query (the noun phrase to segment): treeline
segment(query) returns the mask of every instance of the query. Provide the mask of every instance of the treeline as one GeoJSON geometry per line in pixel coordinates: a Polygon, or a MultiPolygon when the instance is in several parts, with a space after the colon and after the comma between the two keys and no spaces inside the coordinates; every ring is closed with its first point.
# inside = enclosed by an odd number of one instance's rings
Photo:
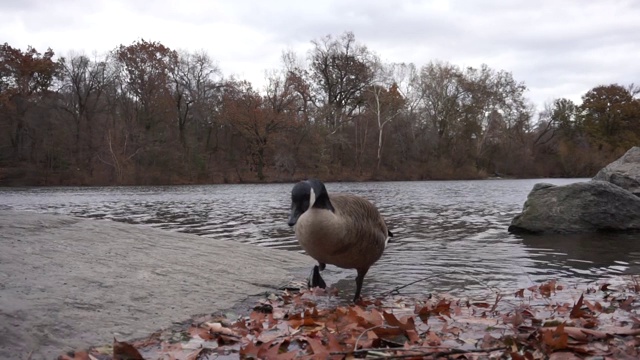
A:
{"type": "Polygon", "coordinates": [[[312,49],[304,57],[291,52],[283,53],[282,67],[267,73],[264,88],[257,91],[249,82],[224,75],[208,53],[175,51],[157,42],[139,40],[128,46],[121,45],[102,57],[73,54],[56,58],[51,48],[42,54],[32,47],[22,51],[5,43],[0,48],[0,185],[41,185],[168,184],[264,181],[286,181],[312,176],[330,180],[362,180],[471,179],[497,175],[517,177],[560,177],[593,176],[597,170],[640,141],[640,104],[638,87],[614,84],[594,87],[583,96],[581,105],[566,99],[556,99],[539,114],[525,97],[526,85],[513,79],[511,73],[486,66],[464,68],[438,61],[422,65],[383,62],[350,32],[314,40],[312,49]]]}

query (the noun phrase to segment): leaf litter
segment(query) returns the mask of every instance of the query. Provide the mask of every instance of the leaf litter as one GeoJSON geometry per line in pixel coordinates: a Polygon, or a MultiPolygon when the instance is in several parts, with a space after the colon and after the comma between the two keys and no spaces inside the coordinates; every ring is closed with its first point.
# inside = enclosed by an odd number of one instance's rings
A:
{"type": "Polygon", "coordinates": [[[113,345],[60,355],[59,360],[118,360],[161,359],[165,360],[246,359],[352,359],[356,358],[381,359],[461,359],[506,358],[518,360],[551,359],[640,359],[640,317],[638,313],[640,292],[638,277],[625,277],[612,281],[569,287],[552,280],[507,294],[494,292],[485,299],[465,299],[446,296],[418,297],[397,294],[365,299],[356,304],[345,304],[335,297],[335,290],[286,290],[263,299],[245,316],[207,316],[194,319],[181,331],[159,331],[145,339],[123,342],[114,339],[113,345]]]}

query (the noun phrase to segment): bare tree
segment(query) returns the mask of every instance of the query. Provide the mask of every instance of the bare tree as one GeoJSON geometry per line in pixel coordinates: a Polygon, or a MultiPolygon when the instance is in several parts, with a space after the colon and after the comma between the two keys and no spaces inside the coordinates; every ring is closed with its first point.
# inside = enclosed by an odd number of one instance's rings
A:
{"type": "Polygon", "coordinates": [[[372,66],[376,60],[374,54],[369,51],[367,47],[356,42],[355,37],[350,31],[336,39],[329,35],[319,40],[311,41],[314,46],[309,55],[311,78],[315,83],[315,96],[331,134],[335,134],[362,104],[362,93],[372,82],[374,75],[372,66]]]}
{"type": "Polygon", "coordinates": [[[398,117],[404,111],[408,97],[404,97],[408,92],[408,87],[412,85],[411,77],[415,75],[415,68],[409,65],[403,64],[389,64],[377,63],[375,67],[375,74],[374,83],[368,90],[371,96],[371,100],[368,104],[368,108],[374,113],[376,120],[378,135],[376,158],[376,169],[379,170],[381,165],[382,159],[384,132],[385,126],[398,117]],[[405,89],[405,95],[401,89],[402,85],[405,89]]]}
{"type": "Polygon", "coordinates": [[[58,90],[62,100],[60,106],[64,113],[68,115],[73,119],[75,140],[74,149],[77,167],[85,169],[91,177],[93,173],[93,161],[95,154],[95,134],[94,129],[96,117],[106,112],[105,89],[110,85],[114,78],[106,59],[97,59],[96,55],[93,61],[87,55],[70,53],[69,56],[59,60],[60,68],[60,86],[58,90]]]}
{"type": "Polygon", "coordinates": [[[170,67],[171,75],[171,90],[175,106],[180,141],[184,149],[188,152],[186,133],[188,123],[196,119],[201,125],[212,122],[210,117],[206,115],[208,111],[212,111],[211,104],[220,101],[219,96],[222,86],[222,75],[220,69],[206,53],[202,52],[193,53],[181,52],[175,60],[176,64],[170,67]]]}

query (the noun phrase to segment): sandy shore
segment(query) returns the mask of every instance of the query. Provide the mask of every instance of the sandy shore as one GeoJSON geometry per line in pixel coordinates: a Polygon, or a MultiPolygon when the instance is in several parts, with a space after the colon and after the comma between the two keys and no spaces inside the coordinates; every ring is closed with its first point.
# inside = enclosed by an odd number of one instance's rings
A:
{"type": "Polygon", "coordinates": [[[61,216],[0,210],[0,359],[26,359],[30,352],[32,359],[50,359],[64,351],[111,342],[114,336],[124,340],[143,336],[194,315],[214,312],[231,308],[248,297],[272,290],[305,273],[312,263],[309,258],[301,254],[159,230],[145,226],[61,216]]]}

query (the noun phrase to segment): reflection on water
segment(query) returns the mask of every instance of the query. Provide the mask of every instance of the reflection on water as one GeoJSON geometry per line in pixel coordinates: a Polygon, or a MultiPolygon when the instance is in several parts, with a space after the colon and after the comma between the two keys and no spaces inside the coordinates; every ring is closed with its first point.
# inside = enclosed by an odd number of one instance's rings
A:
{"type": "MultiPolygon", "coordinates": [[[[370,271],[365,282],[365,291],[383,291],[423,278],[428,279],[405,289],[404,293],[449,292],[455,294],[481,292],[489,288],[514,289],[553,278],[572,283],[613,275],[640,273],[640,243],[637,235],[592,234],[580,235],[519,236],[508,234],[506,230],[513,216],[521,210],[527,195],[535,183],[543,181],[561,185],[585,179],[546,179],[542,180],[510,180],[357,183],[327,183],[329,192],[351,192],[365,197],[377,204],[395,235],[382,258],[370,271]]],[[[0,208],[64,214],[140,224],[213,238],[226,239],[286,250],[301,251],[290,228],[286,225],[291,184],[270,184],[266,185],[216,185],[196,186],[77,188],[0,188],[0,208]]],[[[353,288],[355,271],[328,267],[325,278],[341,287],[353,288]]]]}

